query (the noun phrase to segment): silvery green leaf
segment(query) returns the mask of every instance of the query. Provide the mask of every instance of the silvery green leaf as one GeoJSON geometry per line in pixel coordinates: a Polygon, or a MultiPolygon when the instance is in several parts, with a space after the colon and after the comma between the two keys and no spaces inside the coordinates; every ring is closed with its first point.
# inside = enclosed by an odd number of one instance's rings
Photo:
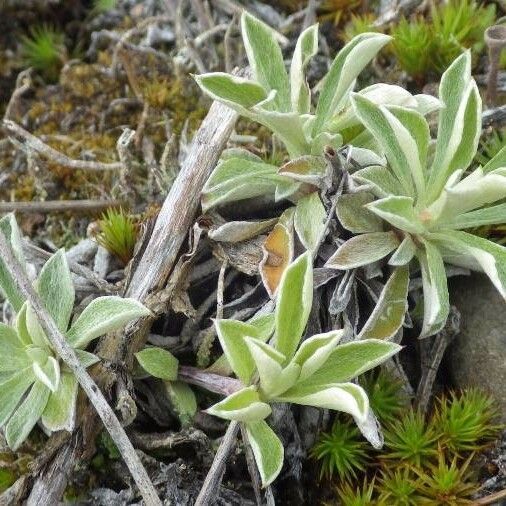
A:
{"type": "Polygon", "coordinates": [[[105,334],[119,329],[123,327],[128,323],[139,318],[147,316],[151,314],[148,309],[135,299],[127,298],[123,298],[116,296],[106,296],[96,298],[89,304],[72,324],[67,334],[67,338],[72,347],[84,349],[92,340],[105,334]]]}
{"type": "Polygon", "coordinates": [[[336,330],[321,334],[315,335],[305,340],[298,349],[292,361],[301,367],[300,371],[299,380],[303,381],[308,378],[324,364],[341,339],[344,332],[343,330],[336,330]]]}
{"type": "Polygon", "coordinates": [[[400,245],[394,253],[389,259],[388,264],[394,266],[403,266],[408,264],[413,258],[416,252],[416,245],[409,234],[406,234],[400,245]]]}
{"type": "Polygon", "coordinates": [[[348,94],[356,78],[365,67],[374,57],[382,47],[389,43],[390,37],[382,34],[372,33],[364,33],[353,38],[338,54],[332,64],[323,84],[316,110],[316,119],[313,128],[313,136],[324,130],[329,119],[343,107],[348,94]]]}
{"type": "Polygon", "coordinates": [[[257,332],[253,337],[255,337],[265,342],[271,337],[274,332],[275,328],[275,317],[274,313],[270,313],[266,314],[261,314],[253,316],[247,323],[255,327],[257,332]]]}
{"type": "Polygon", "coordinates": [[[506,197],[506,166],[484,174],[483,169],[479,168],[475,170],[465,178],[453,185],[447,185],[440,196],[428,209],[429,213],[434,216],[434,219],[442,223],[458,215],[478,208],[486,204],[493,203],[506,197]]]}
{"type": "Polygon", "coordinates": [[[425,94],[418,94],[414,96],[414,97],[417,102],[417,106],[415,108],[418,112],[425,116],[435,111],[440,110],[443,106],[442,102],[437,98],[431,95],[425,94]]]}
{"type": "Polygon", "coordinates": [[[360,421],[365,421],[369,410],[369,402],[366,392],[359,386],[352,383],[340,383],[324,385],[313,385],[308,383],[302,386],[298,384],[276,399],[280,401],[329,409],[345,412],[351,415],[360,421]]]}
{"type": "Polygon", "coordinates": [[[394,336],[404,323],[405,315],[408,308],[408,304],[407,300],[409,281],[409,269],[406,267],[398,267],[393,273],[385,285],[373,311],[359,334],[359,339],[381,339],[388,340],[394,336]]]}
{"type": "Polygon", "coordinates": [[[262,487],[268,487],[276,478],[282,469],[284,457],[284,449],[282,443],[265,421],[249,422],[245,426],[249,442],[253,452],[262,483],[262,487]]]}
{"type": "Polygon", "coordinates": [[[299,191],[302,184],[292,181],[288,178],[284,181],[280,182],[276,185],[275,196],[275,202],[279,202],[283,200],[292,200],[299,191]]]}
{"type": "Polygon", "coordinates": [[[172,381],[177,379],[179,363],[177,359],[168,351],[162,348],[156,347],[151,347],[143,349],[139,352],[135,353],[135,357],[143,369],[153,376],[168,381],[172,381]]]}
{"type": "Polygon", "coordinates": [[[324,364],[307,380],[299,384],[302,386],[312,385],[319,386],[323,386],[329,384],[347,382],[353,379],[367,371],[376,367],[400,351],[402,347],[395,343],[386,340],[364,339],[366,340],[355,341],[337,346],[332,352],[324,364]]]}
{"type": "Polygon", "coordinates": [[[327,267],[344,270],[355,268],[370,264],[383,258],[397,248],[400,243],[399,239],[394,232],[389,231],[387,232],[376,232],[359,235],[352,237],[339,247],[335,254],[330,257],[325,265],[327,267]]]}
{"type": "Polygon", "coordinates": [[[274,35],[274,30],[266,24],[244,11],[241,17],[241,24],[242,36],[248,60],[255,79],[267,91],[276,90],[275,104],[277,109],[281,111],[288,111],[290,108],[290,88],[288,75],[286,71],[282,53],[274,35]]]}
{"type": "Polygon", "coordinates": [[[318,187],[322,187],[322,180],[325,179],[327,172],[327,164],[325,158],[322,156],[310,155],[304,155],[290,160],[280,167],[278,173],[281,175],[296,181],[304,183],[308,183],[318,187]]]}
{"type": "Polygon", "coordinates": [[[64,250],[59,250],[45,263],[41,271],[35,284],[35,288],[41,299],[46,309],[52,317],[60,330],[64,332],[67,330],[74,304],[75,294],[73,283],[64,250]]]}
{"type": "Polygon", "coordinates": [[[208,237],[213,240],[219,242],[226,242],[235,243],[247,240],[257,236],[262,233],[272,228],[277,222],[277,218],[259,221],[235,221],[227,222],[215,228],[210,229],[208,232],[208,237]]]}
{"type": "Polygon", "coordinates": [[[336,214],[341,225],[348,230],[356,234],[371,232],[379,232],[383,230],[383,224],[382,220],[363,206],[375,200],[373,194],[366,192],[358,192],[356,193],[344,193],[338,197],[336,207],[336,214]]]}
{"type": "Polygon", "coordinates": [[[311,155],[323,156],[322,155],[327,147],[330,147],[336,151],[343,146],[343,139],[342,134],[325,132],[321,132],[314,136],[311,142],[311,155]]]}
{"type": "Polygon", "coordinates": [[[275,312],[276,324],[276,349],[284,354],[287,360],[291,359],[295,353],[307,323],[312,304],[313,293],[312,258],[310,253],[306,252],[289,265],[283,274],[280,284],[277,299],[275,312]]]}
{"type": "Polygon", "coordinates": [[[76,405],[78,389],[78,383],[73,373],[69,372],[62,372],[58,389],[50,395],[42,415],[42,422],[47,429],[53,432],[63,430],[70,432],[74,430],[76,405]]]}
{"type": "Polygon", "coordinates": [[[237,320],[218,319],[214,322],[221,347],[234,374],[246,385],[250,383],[255,368],[255,364],[244,339],[248,336],[260,338],[258,329],[254,326],[237,320]]]}
{"type": "Polygon", "coordinates": [[[366,98],[358,94],[353,94],[351,99],[357,115],[361,121],[372,134],[385,154],[395,175],[402,185],[404,190],[403,195],[414,196],[415,187],[418,195],[423,195],[425,188],[424,172],[429,138],[429,130],[427,122],[421,114],[415,111],[397,106],[392,106],[388,108],[384,106],[378,106],[366,98]]]}
{"type": "Polygon", "coordinates": [[[48,356],[47,360],[43,363],[33,362],[32,366],[34,375],[36,379],[44,384],[51,392],[55,392],[58,388],[60,380],[60,367],[58,362],[53,356],[48,356]]]}
{"type": "Polygon", "coordinates": [[[223,150],[219,161],[224,161],[230,159],[238,158],[250,161],[257,162],[262,162],[262,158],[259,156],[246,149],[238,147],[233,147],[223,150]]]}
{"type": "MultiPolygon", "coordinates": [[[[27,269],[22,249],[21,236],[20,232],[13,214],[9,214],[0,219],[0,233],[2,233],[11,247],[16,258],[21,265],[23,269],[27,269]]],[[[17,288],[12,278],[8,272],[4,263],[0,257],[0,293],[3,293],[12,306],[15,312],[19,311],[24,301],[23,297],[17,288]]]]}
{"type": "Polygon", "coordinates": [[[231,202],[264,195],[274,194],[277,183],[284,181],[283,177],[277,174],[278,167],[262,162],[257,162],[246,160],[242,158],[231,158],[219,163],[204,186],[202,194],[202,206],[204,213],[221,203],[231,202]]]}
{"type": "Polygon", "coordinates": [[[87,368],[99,362],[100,358],[92,353],[83,350],[77,349],[74,350],[81,364],[84,368],[87,368]]]}
{"type": "Polygon", "coordinates": [[[413,199],[411,197],[399,196],[391,196],[378,200],[366,205],[367,209],[374,213],[397,228],[413,234],[423,234],[425,231],[425,227],[415,212],[413,199]]]}
{"type": "Polygon", "coordinates": [[[271,398],[287,390],[294,385],[300,373],[300,367],[296,364],[290,363],[286,368],[282,368],[285,361],[285,356],[268,344],[256,339],[250,338],[246,338],[245,340],[254,362],[260,378],[260,387],[263,394],[269,398],[271,398]]]}
{"type": "Polygon", "coordinates": [[[27,304],[26,311],[26,328],[30,337],[32,343],[39,347],[48,349],[50,345],[48,340],[42,327],[37,317],[30,304],[27,304]]]}
{"type": "Polygon", "coordinates": [[[15,329],[0,322],[0,372],[15,372],[30,366],[31,362],[24,349],[24,346],[21,342],[15,329]]]}
{"type": "Polygon", "coordinates": [[[247,111],[253,106],[267,98],[267,93],[262,86],[257,83],[244,78],[220,72],[199,75],[194,77],[201,89],[212,98],[221,102],[247,117],[251,114],[247,111]]]}
{"type": "Polygon", "coordinates": [[[450,219],[444,220],[444,227],[456,230],[461,229],[472,228],[487,225],[506,223],[506,204],[497,204],[499,205],[492,206],[458,215],[450,219]]]}
{"type": "Polygon", "coordinates": [[[16,451],[25,440],[41,416],[46,406],[51,391],[42,382],[35,382],[27,396],[16,410],[8,422],[5,428],[5,435],[7,443],[12,450],[16,451]]]}
{"type": "Polygon", "coordinates": [[[506,167],[506,145],[483,167],[483,173],[487,173],[502,167],[506,167]]]}
{"type": "Polygon", "coordinates": [[[370,166],[353,173],[352,177],[357,183],[367,185],[368,189],[376,196],[380,198],[385,198],[389,196],[400,195],[404,192],[401,184],[397,178],[386,167],[376,166],[370,166]]]}
{"type": "Polygon", "coordinates": [[[292,111],[300,113],[309,113],[311,104],[310,90],[305,77],[304,72],[305,68],[311,57],[317,53],[318,49],[318,25],[316,24],[309,27],[301,33],[297,41],[292,60],[290,71],[291,99],[292,111]]]}
{"type": "Polygon", "coordinates": [[[27,346],[33,343],[28,331],[26,320],[26,313],[28,304],[29,303],[25,302],[20,309],[16,317],[16,328],[19,339],[23,345],[27,346]]]}
{"type": "Polygon", "coordinates": [[[212,406],[206,410],[207,413],[225,419],[243,422],[253,422],[262,420],[269,416],[271,412],[270,406],[261,400],[255,386],[250,386],[231,394],[222,401],[212,406]]]}
{"type": "Polygon", "coordinates": [[[7,380],[0,382],[0,426],[4,425],[10,417],[30,386],[35,380],[31,365],[30,367],[23,369],[16,373],[13,373],[7,380]]]}
{"type": "Polygon", "coordinates": [[[471,76],[471,51],[466,51],[455,60],[442,76],[439,93],[442,102],[444,106],[440,111],[435,155],[431,168],[428,190],[428,204],[436,199],[450,176],[455,170],[464,170],[469,166],[475,155],[481,131],[481,100],[476,84],[471,76]]]}
{"type": "Polygon", "coordinates": [[[433,245],[430,241],[423,240],[425,251],[419,250],[417,254],[421,269],[422,276],[424,308],[423,323],[420,338],[428,337],[433,335],[440,331],[445,325],[449,312],[449,297],[446,274],[442,257],[437,247],[433,245]]]}
{"type": "Polygon", "coordinates": [[[458,252],[462,255],[467,255],[472,257],[490,279],[503,298],[506,298],[506,248],[489,240],[461,231],[457,231],[445,230],[444,232],[431,234],[431,240],[435,241],[440,245],[446,246],[452,250],[458,252]]]}
{"type": "Polygon", "coordinates": [[[197,402],[195,394],[188,384],[181,381],[172,381],[168,382],[164,382],[166,392],[173,407],[182,425],[186,426],[190,425],[197,411],[197,402]]]}
{"type": "Polygon", "coordinates": [[[322,203],[318,192],[313,192],[303,197],[297,202],[294,219],[294,226],[299,238],[306,249],[312,251],[317,247],[324,231],[327,214],[325,208],[322,203]]]}

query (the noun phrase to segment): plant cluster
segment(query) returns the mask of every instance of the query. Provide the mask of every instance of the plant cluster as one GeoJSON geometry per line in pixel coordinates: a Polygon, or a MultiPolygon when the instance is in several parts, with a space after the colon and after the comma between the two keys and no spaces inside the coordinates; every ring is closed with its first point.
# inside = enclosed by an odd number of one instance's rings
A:
{"type": "MultiPolygon", "coordinates": [[[[390,381],[390,391],[397,389],[397,403],[386,401],[381,411],[376,407],[376,413],[385,413],[379,419],[385,428],[385,443],[383,449],[372,454],[364,453],[364,441],[349,422],[337,417],[330,432],[322,434],[312,450],[312,457],[319,461],[321,468],[320,477],[332,478],[338,483],[337,494],[343,506],[367,504],[415,506],[421,504],[433,504],[454,506],[471,503],[469,498],[477,489],[474,475],[470,469],[474,456],[496,438],[501,428],[494,423],[497,411],[491,398],[479,390],[471,389],[459,393],[453,392],[436,400],[433,413],[428,420],[414,409],[407,405],[401,409],[398,405],[406,400],[398,387],[398,381],[383,370],[378,377],[384,386],[390,381]],[[357,487],[352,484],[363,479],[363,485],[357,487]]],[[[369,375],[367,393],[372,400],[373,376],[369,375]]]]}
{"type": "MultiPolygon", "coordinates": [[[[63,430],[73,431],[78,387],[77,379],[56,354],[42,328],[36,315],[28,302],[24,300],[0,258],[0,290],[15,312],[15,321],[12,326],[0,322],[0,425],[4,430],[7,443],[11,449],[16,450],[28,436],[35,424],[40,421],[48,432],[63,430]]],[[[92,341],[108,332],[123,328],[128,322],[151,313],[135,299],[125,299],[115,296],[97,297],[76,317],[71,321],[75,298],[75,293],[71,275],[63,249],[59,250],[45,263],[34,284],[35,289],[48,312],[69,342],[83,366],[88,367],[98,362],[100,358],[85,350],[92,341]]],[[[0,219],[0,231],[7,239],[18,261],[26,269],[20,233],[13,214],[0,219]]]]}

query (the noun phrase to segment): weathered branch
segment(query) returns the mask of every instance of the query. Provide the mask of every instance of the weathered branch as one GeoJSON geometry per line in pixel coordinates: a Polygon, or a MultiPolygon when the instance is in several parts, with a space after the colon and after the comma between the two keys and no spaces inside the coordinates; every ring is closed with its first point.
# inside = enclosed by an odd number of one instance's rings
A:
{"type": "Polygon", "coordinates": [[[157,506],[161,504],[153,485],[123,428],[102,393],[79,360],[75,352],[69,344],[47,311],[15,257],[4,235],[0,233],[0,255],[4,262],[7,271],[14,280],[19,291],[29,303],[45,333],[57,354],[71,370],[92,403],[96,411],[102,420],[103,424],[110,434],[127,465],[147,505],[157,506]]]}
{"type": "Polygon", "coordinates": [[[67,212],[93,212],[119,207],[123,204],[117,200],[58,200],[56,201],[49,201],[11,202],[0,202],[0,213],[16,212],[25,214],[34,213],[67,212]]]}

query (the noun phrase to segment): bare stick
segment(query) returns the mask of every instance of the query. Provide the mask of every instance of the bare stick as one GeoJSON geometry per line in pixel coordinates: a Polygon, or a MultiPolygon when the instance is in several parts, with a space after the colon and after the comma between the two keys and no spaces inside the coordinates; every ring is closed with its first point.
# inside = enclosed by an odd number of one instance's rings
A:
{"type": "Polygon", "coordinates": [[[151,481],[143,465],[120,423],[102,393],[79,360],[75,352],[69,344],[45,308],[41,300],[34,290],[31,283],[22,269],[14,255],[4,235],[0,233],[0,255],[7,271],[15,282],[16,286],[24,298],[28,301],[45,333],[57,354],[71,370],[90,400],[116,445],[129,469],[147,505],[152,506],[161,506],[161,502],[151,481]]]}
{"type": "Polygon", "coordinates": [[[4,113],[4,119],[9,119],[13,114],[13,110],[17,108],[19,104],[19,99],[25,92],[29,90],[32,84],[31,77],[32,67],[24,70],[19,73],[16,79],[16,87],[10,98],[4,113]]]}
{"type": "Polygon", "coordinates": [[[261,482],[259,474],[252,449],[250,445],[248,436],[244,424],[240,423],[240,427],[242,440],[243,442],[246,459],[248,470],[251,478],[257,504],[257,506],[262,506],[261,486],[261,482]]]}
{"type": "Polygon", "coordinates": [[[224,281],[226,269],[228,265],[228,261],[226,258],[223,262],[219,273],[217,291],[217,303],[216,318],[219,319],[223,318],[223,314],[224,292],[224,281]]]}
{"type": "Polygon", "coordinates": [[[236,443],[237,436],[239,429],[239,423],[235,421],[231,421],[214,458],[212,465],[207,475],[201,490],[197,498],[194,506],[208,506],[212,504],[219,492],[220,485],[225,469],[227,460],[236,443]]]}
{"type": "Polygon", "coordinates": [[[477,505],[481,505],[498,504],[499,500],[506,498],[506,489],[504,489],[500,491],[490,495],[483,497],[474,501],[473,504],[477,506],[477,505]]]}
{"type": "Polygon", "coordinates": [[[212,392],[227,396],[232,394],[240,390],[244,387],[240,381],[236,379],[209,372],[195,367],[187,366],[180,366],[178,372],[178,379],[184,382],[198,386],[212,392]]]}
{"type": "Polygon", "coordinates": [[[25,214],[36,213],[65,212],[71,211],[74,212],[92,212],[99,211],[111,208],[116,208],[121,206],[122,202],[115,200],[60,200],[56,201],[49,201],[13,202],[0,202],[0,213],[16,212],[25,214]]]}
{"type": "Polygon", "coordinates": [[[51,147],[13,121],[9,120],[3,120],[3,126],[6,131],[13,136],[22,138],[27,146],[29,148],[43,156],[59,164],[73,169],[97,171],[119,170],[122,166],[121,162],[115,162],[109,163],[72,159],[51,147]]]}

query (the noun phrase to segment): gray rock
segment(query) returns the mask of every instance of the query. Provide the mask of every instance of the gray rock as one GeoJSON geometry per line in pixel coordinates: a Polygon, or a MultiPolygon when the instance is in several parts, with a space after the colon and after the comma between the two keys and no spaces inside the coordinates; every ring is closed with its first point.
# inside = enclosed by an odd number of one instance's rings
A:
{"type": "Polygon", "coordinates": [[[490,393],[497,401],[503,421],[506,422],[506,306],[504,300],[487,277],[482,274],[473,274],[469,277],[458,277],[450,280],[450,301],[461,311],[461,332],[455,339],[449,352],[450,371],[452,379],[457,387],[479,387],[490,393]]]}

